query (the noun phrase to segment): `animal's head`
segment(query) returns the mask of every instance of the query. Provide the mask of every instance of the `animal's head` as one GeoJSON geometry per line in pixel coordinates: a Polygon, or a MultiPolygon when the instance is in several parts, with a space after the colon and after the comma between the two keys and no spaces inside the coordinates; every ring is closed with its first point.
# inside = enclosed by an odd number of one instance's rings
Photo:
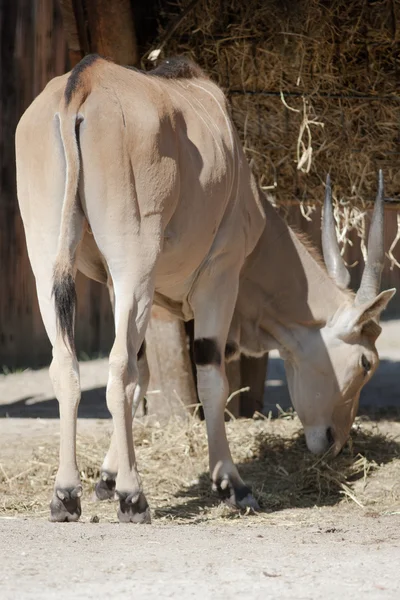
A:
{"type": "MultiPolygon", "coordinates": [[[[304,342],[300,337],[297,355],[284,356],[291,399],[304,427],[308,449],[315,453],[325,452],[331,445],[337,454],[346,441],[357,412],[360,392],[378,367],[379,359],[375,343],[381,331],[379,320],[381,314],[396,291],[392,289],[379,293],[381,275],[384,259],[383,231],[384,207],[383,176],[380,170],[378,192],[373,214],[368,241],[368,258],[357,294],[346,299],[321,329],[306,332],[304,342]]],[[[336,236],[332,206],[330,181],[328,176],[326,188],[322,233],[323,254],[328,273],[342,290],[348,287],[350,278],[340,253],[336,236]]]]}

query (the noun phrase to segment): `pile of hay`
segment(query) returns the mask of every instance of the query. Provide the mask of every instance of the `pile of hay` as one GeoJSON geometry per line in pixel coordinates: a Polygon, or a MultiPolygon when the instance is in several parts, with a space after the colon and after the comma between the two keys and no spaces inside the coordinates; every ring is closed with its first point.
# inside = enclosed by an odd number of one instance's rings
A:
{"type": "MultiPolygon", "coordinates": [[[[355,502],[358,507],[370,507],[381,512],[386,509],[398,510],[400,503],[399,477],[394,474],[389,490],[378,484],[378,497],[364,494],[364,483],[383,472],[386,465],[400,472],[400,444],[370,425],[362,423],[355,430],[352,444],[338,458],[314,457],[307,451],[297,418],[290,417],[273,420],[265,419],[238,420],[227,423],[228,436],[235,461],[245,481],[252,486],[263,512],[250,519],[271,518],[271,513],[289,508],[305,508],[319,506],[332,506],[345,502],[355,502]]],[[[222,504],[211,494],[207,462],[207,440],[204,422],[192,417],[186,421],[174,418],[164,427],[144,421],[135,423],[134,432],[138,463],[145,491],[152,509],[153,519],[161,522],[214,522],[219,519],[238,519],[241,515],[222,504]]],[[[37,448],[30,461],[19,464],[15,462],[0,465],[0,516],[38,516],[47,518],[48,507],[58,463],[58,446],[56,442],[37,448]]],[[[88,521],[95,515],[102,520],[116,521],[116,507],[114,502],[94,503],[90,501],[109,439],[78,437],[78,462],[84,487],[83,518],[88,521]]]]}
{"type": "MultiPolygon", "coordinates": [[[[185,18],[179,19],[189,5],[188,0],[166,3],[160,14],[159,39],[148,51],[161,47],[160,59],[177,54],[185,54],[196,60],[225,91],[231,104],[233,118],[254,171],[264,189],[269,190],[278,206],[287,206],[301,200],[303,213],[307,216],[322,199],[324,178],[329,170],[332,175],[334,196],[337,204],[338,227],[342,240],[346,240],[352,228],[363,238],[365,205],[375,198],[378,167],[384,169],[386,196],[400,200],[400,98],[398,94],[398,81],[400,65],[400,8],[393,1],[337,0],[330,2],[319,0],[229,0],[201,0],[191,2],[185,18]],[[178,24],[171,35],[171,24],[178,24]]],[[[144,67],[149,68],[149,61],[144,59],[144,67]]]]}

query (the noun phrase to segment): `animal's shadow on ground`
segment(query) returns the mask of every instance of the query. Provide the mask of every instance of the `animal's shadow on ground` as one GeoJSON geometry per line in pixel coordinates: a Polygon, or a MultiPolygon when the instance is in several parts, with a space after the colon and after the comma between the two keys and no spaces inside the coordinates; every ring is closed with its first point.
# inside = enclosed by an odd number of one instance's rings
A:
{"type": "MultiPolygon", "coordinates": [[[[12,403],[0,405],[0,418],[24,418],[59,419],[59,408],[58,401],[54,398],[47,400],[39,400],[29,396],[20,399],[12,403]]],[[[106,387],[99,387],[83,391],[78,411],[78,418],[110,419],[111,416],[106,404],[106,387]]]]}
{"type": "MultiPolygon", "coordinates": [[[[384,419],[398,420],[400,416],[400,398],[399,383],[400,361],[381,360],[378,370],[369,383],[363,388],[360,401],[359,414],[373,416],[375,420],[384,419]]],[[[264,414],[271,412],[272,416],[279,416],[280,410],[277,406],[284,410],[291,408],[291,403],[282,359],[270,357],[268,367],[268,378],[265,386],[264,403],[264,414]]],[[[59,411],[58,402],[55,398],[43,400],[29,396],[25,396],[11,403],[0,405],[0,417],[54,419],[59,417],[59,411]]],[[[98,387],[83,391],[78,411],[78,418],[111,419],[106,403],[106,387],[98,387]]]]}
{"type": "MultiPolygon", "coordinates": [[[[339,503],[357,480],[364,478],[368,479],[380,465],[389,463],[400,456],[400,443],[378,432],[358,431],[352,435],[352,439],[339,456],[322,458],[311,455],[306,447],[304,436],[300,433],[292,438],[282,438],[265,432],[256,437],[252,458],[237,465],[244,480],[251,487],[263,512],[274,512],[290,508],[310,508],[316,506],[333,506],[339,503]]],[[[205,510],[218,502],[217,496],[211,493],[209,473],[202,473],[197,482],[190,486],[180,490],[175,496],[177,500],[176,504],[164,507],[155,511],[156,515],[172,514],[181,519],[191,519],[200,517],[205,510]]],[[[232,512],[231,516],[237,519],[237,512],[232,512]]]]}

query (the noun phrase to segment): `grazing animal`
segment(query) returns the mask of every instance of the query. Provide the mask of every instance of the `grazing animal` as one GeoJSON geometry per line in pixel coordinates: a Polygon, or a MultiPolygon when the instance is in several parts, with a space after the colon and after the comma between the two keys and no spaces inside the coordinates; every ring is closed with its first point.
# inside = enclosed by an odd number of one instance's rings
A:
{"type": "Polygon", "coordinates": [[[213,487],[234,506],[257,508],[257,503],[233,464],[225,432],[224,411],[228,391],[224,362],[225,348],[257,355],[276,347],[284,355],[293,402],[305,427],[308,446],[313,451],[322,451],[332,442],[337,449],[344,443],[356,410],[359,391],[379,363],[374,343],[379,334],[378,317],[395,291],[378,292],[382,260],[382,180],[369,243],[369,259],[357,297],[344,290],[347,280],[334,235],[328,184],[324,229],[324,251],[328,270],[279,217],[257,188],[232,124],[223,92],[194,64],[182,59],[168,61],[148,74],[119,66],[94,54],[83,59],[70,73],[52,80],[21,117],[16,134],[18,198],[43,321],[54,351],[49,373],[60,408],[60,459],[50,508],[52,521],[74,521],[80,517],[81,484],[76,459],[76,422],[80,395],[79,368],[74,346],[75,276],[77,270],[109,287],[114,312],[116,337],[110,354],[106,400],[113,419],[114,431],[96,490],[100,499],[116,494],[119,499],[118,519],[125,522],[148,523],[151,516],[136,464],[132,431],[132,406],[144,393],[148,376],[143,345],[153,301],[186,320],[194,319],[194,355],[197,368],[198,392],[204,408],[208,436],[210,470],[213,487]]]}

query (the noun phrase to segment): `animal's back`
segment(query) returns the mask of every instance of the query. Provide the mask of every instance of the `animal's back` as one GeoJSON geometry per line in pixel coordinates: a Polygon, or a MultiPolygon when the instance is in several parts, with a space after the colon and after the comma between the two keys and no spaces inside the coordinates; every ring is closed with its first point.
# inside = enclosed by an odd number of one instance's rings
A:
{"type": "MultiPolygon", "coordinates": [[[[162,251],[157,268],[156,291],[179,301],[188,292],[200,265],[222,251],[236,254],[239,261],[252,249],[261,231],[260,218],[262,211],[257,202],[257,193],[251,181],[251,175],[230,119],[223,93],[196,67],[178,61],[148,74],[118,66],[99,57],[88,57],[79,69],[51,82],[24,115],[20,126],[33,140],[42,136],[44,129],[55,126],[55,114],[59,111],[63,96],[67,105],[75,94],[81,94],[82,102],[79,108],[82,171],[80,195],[84,211],[93,230],[96,219],[105,217],[96,210],[95,200],[87,202],[89,191],[93,195],[113,161],[119,160],[130,172],[130,181],[136,192],[137,203],[134,219],[139,221],[150,214],[160,214],[163,225],[162,251]]],[[[112,213],[113,198],[110,194],[108,212],[112,213]]]]}

